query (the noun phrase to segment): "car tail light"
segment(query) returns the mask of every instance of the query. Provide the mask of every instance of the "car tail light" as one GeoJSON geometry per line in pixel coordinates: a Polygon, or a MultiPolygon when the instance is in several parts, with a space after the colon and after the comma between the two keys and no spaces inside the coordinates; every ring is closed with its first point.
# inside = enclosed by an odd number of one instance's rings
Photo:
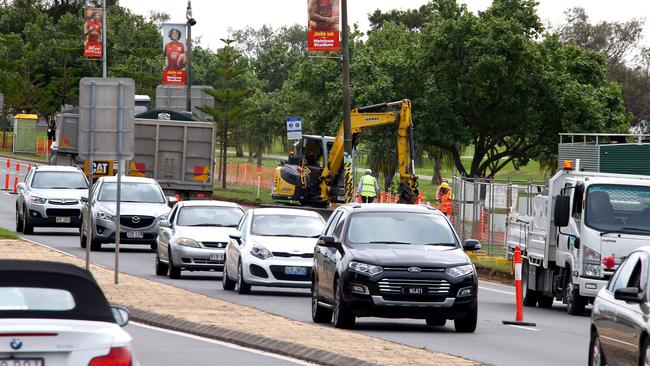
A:
{"type": "Polygon", "coordinates": [[[114,347],[110,350],[109,354],[92,359],[88,366],[132,366],[132,359],[131,350],[127,347],[114,347]]]}

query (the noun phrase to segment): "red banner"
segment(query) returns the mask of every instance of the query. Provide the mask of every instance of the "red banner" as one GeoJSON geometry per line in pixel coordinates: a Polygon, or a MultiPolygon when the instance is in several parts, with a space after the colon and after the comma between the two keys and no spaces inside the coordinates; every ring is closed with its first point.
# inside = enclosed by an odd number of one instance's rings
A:
{"type": "Polygon", "coordinates": [[[308,0],[308,17],[309,21],[308,42],[308,52],[331,51],[339,51],[339,0],[308,0]]]}
{"type": "Polygon", "coordinates": [[[84,44],[83,48],[85,57],[98,58],[102,58],[103,46],[103,31],[102,26],[103,12],[103,8],[84,8],[84,44]]]}
{"type": "Polygon", "coordinates": [[[163,24],[163,44],[164,66],[162,83],[166,85],[186,85],[186,55],[185,40],[186,24],[163,24]]]}

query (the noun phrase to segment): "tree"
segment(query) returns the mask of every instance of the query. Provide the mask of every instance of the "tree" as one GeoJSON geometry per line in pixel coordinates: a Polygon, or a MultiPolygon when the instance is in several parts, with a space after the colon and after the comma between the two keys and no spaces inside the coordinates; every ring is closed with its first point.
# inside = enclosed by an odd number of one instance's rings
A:
{"type": "Polygon", "coordinates": [[[214,107],[205,106],[198,109],[212,116],[221,133],[221,166],[222,188],[226,190],[227,180],[226,176],[227,168],[227,159],[228,137],[232,130],[238,127],[241,122],[250,112],[242,105],[249,94],[248,90],[238,88],[236,84],[241,75],[245,73],[247,69],[237,63],[241,56],[231,44],[235,41],[231,39],[221,39],[226,45],[217,52],[219,63],[213,71],[219,78],[219,83],[214,85],[214,89],[205,89],[204,92],[214,98],[214,107]]]}

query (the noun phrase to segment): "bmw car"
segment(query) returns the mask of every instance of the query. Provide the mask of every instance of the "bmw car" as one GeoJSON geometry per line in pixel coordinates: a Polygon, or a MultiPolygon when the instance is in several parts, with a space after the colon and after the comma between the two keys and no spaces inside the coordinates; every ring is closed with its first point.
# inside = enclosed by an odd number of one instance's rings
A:
{"type": "Polygon", "coordinates": [[[181,275],[181,270],[200,271],[221,271],[223,267],[225,250],[230,234],[235,232],[238,224],[244,214],[244,210],[238,205],[234,203],[217,201],[182,201],[175,205],[169,216],[169,220],[162,220],[159,225],[158,245],[156,254],[155,269],[157,275],[164,275],[169,274],[170,279],[178,279],[181,275]]]}
{"type": "Polygon", "coordinates": [[[68,366],[91,365],[119,365],[130,366],[135,364],[132,348],[132,337],[121,328],[128,323],[128,311],[123,308],[110,306],[102,291],[91,274],[83,269],[70,264],[53,262],[16,260],[0,260],[0,366],[68,366]]]}

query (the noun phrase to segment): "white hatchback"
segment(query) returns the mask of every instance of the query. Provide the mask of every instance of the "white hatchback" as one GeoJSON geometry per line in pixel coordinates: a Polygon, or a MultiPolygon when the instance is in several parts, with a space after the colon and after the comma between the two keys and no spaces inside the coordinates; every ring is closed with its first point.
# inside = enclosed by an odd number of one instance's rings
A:
{"type": "Polygon", "coordinates": [[[227,247],[222,281],[224,290],[237,290],[241,294],[249,293],[252,285],[261,286],[310,288],[311,276],[315,244],[326,222],[318,213],[306,210],[278,208],[261,208],[249,210],[240,223],[237,232],[230,235],[230,240],[227,247]]]}

